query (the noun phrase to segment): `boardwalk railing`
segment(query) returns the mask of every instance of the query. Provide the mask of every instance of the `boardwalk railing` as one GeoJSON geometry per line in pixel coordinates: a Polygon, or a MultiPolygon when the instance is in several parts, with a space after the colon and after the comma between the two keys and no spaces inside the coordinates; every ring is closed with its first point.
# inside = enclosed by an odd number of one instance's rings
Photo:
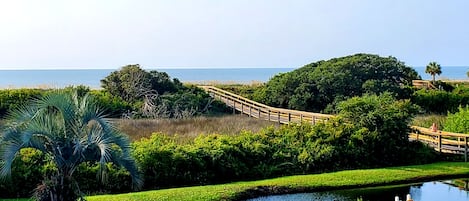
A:
{"type": "MultiPolygon", "coordinates": [[[[291,123],[310,122],[314,124],[322,121],[326,121],[334,116],[325,114],[308,112],[293,110],[272,107],[251,100],[227,91],[211,86],[200,86],[214,98],[220,100],[233,109],[233,114],[237,111],[255,118],[286,124],[291,123]]],[[[418,140],[432,147],[437,151],[444,153],[457,154],[461,154],[465,156],[465,160],[467,163],[469,143],[469,134],[464,134],[439,131],[435,132],[430,129],[416,126],[411,126],[411,131],[409,134],[409,140],[418,140]]]]}
{"type": "Polygon", "coordinates": [[[248,99],[243,97],[212,86],[199,86],[206,91],[213,97],[220,100],[230,107],[233,108],[233,112],[238,111],[251,117],[262,119],[275,122],[287,124],[293,122],[298,123],[307,121],[314,124],[317,122],[326,121],[334,116],[325,114],[308,112],[293,110],[271,107],[248,99]]]}
{"type": "Polygon", "coordinates": [[[468,145],[469,138],[468,134],[455,133],[442,131],[432,131],[432,129],[415,126],[411,126],[411,133],[409,133],[409,140],[417,140],[426,144],[434,148],[438,152],[454,154],[459,154],[464,155],[465,161],[467,162],[469,143],[468,145]]]}
{"type": "Polygon", "coordinates": [[[436,89],[436,88],[430,81],[424,80],[412,80],[412,83],[414,87],[421,89],[421,88],[430,89],[436,89]]]}

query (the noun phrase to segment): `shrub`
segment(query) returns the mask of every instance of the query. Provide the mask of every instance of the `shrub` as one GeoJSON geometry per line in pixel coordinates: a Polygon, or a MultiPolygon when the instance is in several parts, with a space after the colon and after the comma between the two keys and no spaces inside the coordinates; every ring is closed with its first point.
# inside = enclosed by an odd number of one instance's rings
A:
{"type": "Polygon", "coordinates": [[[45,90],[41,89],[3,89],[5,90],[0,90],[0,118],[4,118],[8,111],[26,103],[30,100],[42,96],[45,90]]]}
{"type": "Polygon", "coordinates": [[[362,97],[355,97],[340,103],[338,107],[339,115],[361,129],[355,132],[353,138],[357,139],[355,146],[357,150],[363,157],[368,166],[377,165],[389,165],[399,163],[400,158],[399,154],[403,153],[409,145],[408,136],[409,129],[408,126],[413,116],[417,113],[418,107],[414,105],[408,100],[402,100],[396,101],[388,92],[379,96],[375,95],[366,95],[362,97]]]}
{"type": "Polygon", "coordinates": [[[459,133],[464,133],[469,134],[469,107],[467,104],[466,107],[458,107],[459,111],[453,114],[449,113],[447,119],[445,123],[445,131],[447,131],[459,133]]]}
{"type": "Polygon", "coordinates": [[[442,90],[430,90],[422,89],[414,92],[411,99],[414,104],[418,105],[427,113],[445,114],[449,112],[453,113],[457,111],[459,106],[464,106],[469,104],[469,90],[463,88],[466,87],[459,87],[450,92],[442,90]]]}

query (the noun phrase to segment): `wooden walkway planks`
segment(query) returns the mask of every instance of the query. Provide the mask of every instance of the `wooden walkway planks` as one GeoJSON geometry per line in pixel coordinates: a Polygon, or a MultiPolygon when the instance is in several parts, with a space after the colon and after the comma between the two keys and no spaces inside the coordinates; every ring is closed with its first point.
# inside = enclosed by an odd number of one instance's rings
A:
{"type": "MultiPolygon", "coordinates": [[[[335,116],[324,114],[293,110],[271,107],[218,88],[211,86],[199,86],[216,99],[220,100],[233,109],[233,114],[237,111],[248,116],[269,121],[277,122],[282,124],[306,122],[310,122],[314,124],[318,122],[326,121],[335,116]]],[[[434,132],[430,129],[416,126],[411,126],[411,131],[409,134],[409,140],[418,140],[432,147],[437,151],[443,153],[460,154],[465,156],[466,163],[468,159],[469,143],[469,135],[467,134],[454,133],[441,131],[434,132]]]]}

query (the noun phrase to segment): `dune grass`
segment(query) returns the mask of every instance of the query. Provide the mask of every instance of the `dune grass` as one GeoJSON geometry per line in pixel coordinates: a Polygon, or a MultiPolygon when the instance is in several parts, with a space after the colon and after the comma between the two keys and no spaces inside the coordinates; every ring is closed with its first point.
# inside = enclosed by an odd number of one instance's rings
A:
{"type": "Polygon", "coordinates": [[[260,120],[243,115],[224,115],[226,116],[208,117],[203,116],[187,119],[122,119],[115,120],[118,129],[129,135],[132,141],[138,140],[144,137],[150,137],[152,133],[159,132],[169,135],[178,135],[178,139],[183,140],[189,140],[194,138],[201,134],[219,134],[234,135],[238,134],[243,130],[248,130],[253,132],[257,132],[266,127],[271,126],[278,126],[278,123],[260,120]]]}
{"type": "Polygon", "coordinates": [[[300,192],[320,191],[338,189],[346,189],[358,187],[363,187],[405,183],[453,177],[465,177],[469,176],[469,163],[455,162],[443,162],[431,164],[411,166],[393,167],[375,169],[357,170],[351,170],[320,174],[290,176],[272,179],[246,182],[239,182],[227,184],[190,187],[167,189],[115,195],[103,195],[86,197],[90,201],[98,201],[111,200],[115,201],[142,200],[165,200],[169,201],[190,200],[198,201],[215,200],[241,200],[254,197],[261,195],[300,192]]]}
{"type": "Polygon", "coordinates": [[[447,116],[445,115],[431,114],[427,114],[429,115],[419,115],[415,117],[413,119],[411,124],[417,126],[424,127],[428,128],[428,127],[432,126],[433,123],[436,123],[439,129],[442,130],[444,129],[444,125],[447,118],[447,116]]]}

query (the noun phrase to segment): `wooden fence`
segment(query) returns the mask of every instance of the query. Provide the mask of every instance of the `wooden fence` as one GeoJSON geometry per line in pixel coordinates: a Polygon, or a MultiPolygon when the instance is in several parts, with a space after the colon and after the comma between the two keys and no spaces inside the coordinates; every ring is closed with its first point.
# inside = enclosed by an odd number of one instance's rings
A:
{"type": "Polygon", "coordinates": [[[409,140],[417,140],[426,144],[433,148],[437,151],[442,153],[459,154],[464,155],[466,163],[468,158],[468,153],[469,143],[468,145],[469,138],[468,134],[455,133],[442,131],[432,131],[432,129],[415,126],[411,126],[411,133],[409,133],[409,140]]]}
{"type": "MultiPolygon", "coordinates": [[[[293,110],[271,107],[218,88],[211,86],[200,86],[214,98],[220,100],[233,109],[233,114],[237,111],[251,117],[284,124],[292,123],[309,122],[314,123],[325,121],[335,116],[325,114],[308,112],[293,110]]],[[[454,133],[441,131],[434,132],[430,129],[416,126],[411,126],[411,131],[409,134],[409,140],[418,140],[432,147],[437,151],[442,153],[459,154],[464,155],[465,160],[467,163],[468,153],[468,147],[469,135],[467,134],[454,133]]]]}
{"type": "Polygon", "coordinates": [[[319,122],[326,121],[334,116],[325,114],[308,112],[293,110],[271,107],[251,100],[243,97],[220,89],[212,86],[199,86],[210,94],[213,98],[220,100],[233,109],[233,114],[237,111],[252,117],[265,120],[270,121],[286,124],[293,122],[298,123],[307,121],[313,124],[319,122]]]}
{"type": "Polygon", "coordinates": [[[436,89],[436,88],[430,81],[424,80],[412,80],[412,83],[414,87],[421,89],[421,88],[430,89],[436,89]]]}

